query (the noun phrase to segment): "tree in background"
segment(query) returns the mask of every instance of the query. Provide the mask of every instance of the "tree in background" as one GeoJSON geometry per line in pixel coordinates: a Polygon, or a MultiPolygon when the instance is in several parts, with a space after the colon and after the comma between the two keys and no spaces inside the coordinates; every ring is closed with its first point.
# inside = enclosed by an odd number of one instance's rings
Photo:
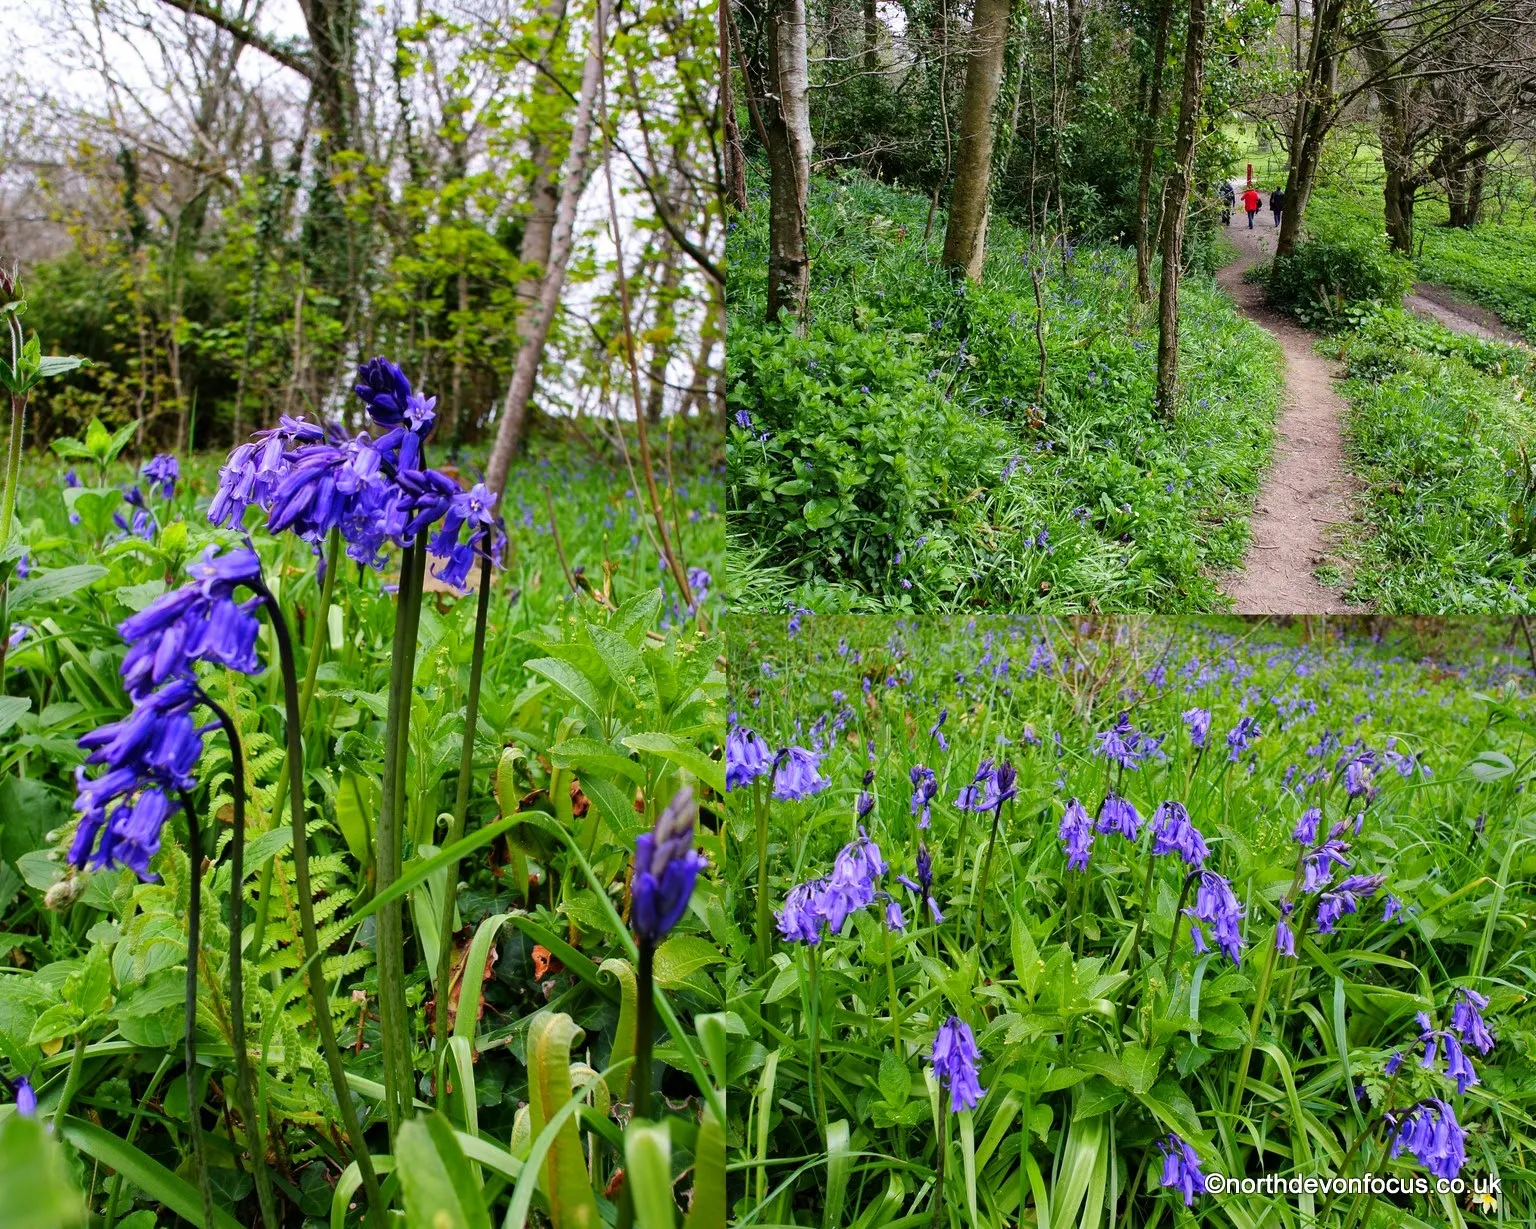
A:
{"type": "Polygon", "coordinates": [[[999,92],[1009,25],[1010,0],[976,0],[972,24],[970,51],[943,257],[944,264],[972,281],[980,280],[985,250],[985,230],[990,207],[991,168],[996,127],[994,109],[999,92]]]}
{"type": "Polygon", "coordinates": [[[766,150],[770,171],[770,242],[767,310],[770,320],[785,312],[800,318],[806,312],[809,286],[806,223],[812,141],[809,102],[805,0],[767,0],[767,78],[762,92],[766,150]]]}

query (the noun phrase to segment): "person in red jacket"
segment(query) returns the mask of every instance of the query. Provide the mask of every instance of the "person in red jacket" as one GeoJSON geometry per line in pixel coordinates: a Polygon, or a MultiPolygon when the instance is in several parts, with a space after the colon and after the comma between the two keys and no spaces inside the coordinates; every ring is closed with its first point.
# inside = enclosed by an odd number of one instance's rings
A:
{"type": "Polygon", "coordinates": [[[1247,216],[1249,229],[1254,229],[1254,219],[1262,204],[1262,200],[1258,191],[1251,186],[1243,193],[1242,200],[1247,216]]]}

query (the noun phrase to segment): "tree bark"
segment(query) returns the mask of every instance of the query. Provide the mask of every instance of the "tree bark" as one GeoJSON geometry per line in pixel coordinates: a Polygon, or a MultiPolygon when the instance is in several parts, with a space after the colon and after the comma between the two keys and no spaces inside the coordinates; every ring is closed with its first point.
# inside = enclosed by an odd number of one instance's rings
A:
{"type": "Polygon", "coordinates": [[[718,8],[719,42],[720,102],[723,130],[725,193],[727,204],[738,211],[746,209],[745,154],[732,91],[732,61],[729,19],[729,0],[721,0],[718,8]]]}
{"type": "Polygon", "coordinates": [[[1486,168],[1486,157],[1477,159],[1453,172],[1448,178],[1450,205],[1449,226],[1457,228],[1470,228],[1479,224],[1486,168]]]}
{"type": "MultiPolygon", "coordinates": [[[[604,49],[600,41],[601,20],[594,20],[581,86],[571,130],[569,148],[562,174],[558,202],[537,300],[521,321],[519,351],[504,403],[496,437],[487,464],[486,485],[497,497],[502,493],[513,456],[520,448],[525,434],[527,414],[547,336],[557,310],[572,249],[576,209],[586,186],[594,101],[603,69],[604,49]]],[[[598,0],[600,8],[608,0],[598,0]]]]}
{"type": "Polygon", "coordinates": [[[1151,184],[1156,146],[1155,138],[1161,114],[1161,95],[1174,0],[1159,0],[1154,49],[1154,60],[1149,85],[1147,106],[1142,121],[1136,219],[1137,295],[1140,301],[1149,302],[1151,298],[1150,274],[1151,254],[1149,222],[1151,184]]]}
{"type": "Polygon", "coordinates": [[[1297,244],[1326,134],[1330,125],[1338,62],[1338,42],[1344,14],[1344,0],[1321,0],[1314,12],[1312,36],[1309,47],[1305,80],[1298,92],[1292,123],[1292,135],[1285,191],[1285,207],[1276,246],[1277,257],[1291,254],[1297,244]]]}
{"type": "Polygon", "coordinates": [[[878,66],[877,54],[879,26],[877,0],[863,0],[864,68],[866,72],[875,72],[878,66]]]}
{"type": "Polygon", "coordinates": [[[770,0],[767,10],[768,38],[768,78],[763,100],[770,177],[769,262],[767,296],[767,320],[774,321],[783,311],[803,321],[807,305],[809,277],[806,236],[808,188],[812,147],[808,95],[809,91],[805,0],[770,0]]]}
{"type": "Polygon", "coordinates": [[[1157,368],[1157,405],[1164,418],[1171,421],[1176,412],[1178,357],[1178,314],[1177,293],[1182,265],[1183,245],[1194,156],[1196,127],[1201,107],[1201,92],[1207,24],[1207,0],[1190,0],[1188,31],[1186,40],[1182,89],[1174,155],[1174,165],[1164,192],[1161,277],[1159,292],[1159,338],[1157,368]]]}
{"type": "Polygon", "coordinates": [[[955,168],[943,256],[943,266],[975,282],[980,279],[984,263],[992,152],[995,128],[992,115],[1000,87],[1009,24],[1010,0],[976,0],[955,168]]]}

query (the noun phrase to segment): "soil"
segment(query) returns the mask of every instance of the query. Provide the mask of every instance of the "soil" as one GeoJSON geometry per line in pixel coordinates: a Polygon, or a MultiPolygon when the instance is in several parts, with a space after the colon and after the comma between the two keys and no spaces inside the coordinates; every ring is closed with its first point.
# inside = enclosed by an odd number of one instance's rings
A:
{"type": "MultiPolygon", "coordinates": [[[[1240,252],[1238,259],[1218,272],[1217,279],[1244,315],[1273,335],[1283,349],[1286,364],[1284,397],[1276,423],[1277,440],[1271,465],[1264,477],[1252,519],[1250,547],[1243,568],[1225,583],[1237,614],[1346,613],[1359,610],[1317,580],[1315,569],[1329,560],[1328,538],[1348,520],[1353,484],[1344,460],[1342,423],[1347,404],[1334,387],[1341,367],[1313,351],[1314,334],[1264,304],[1262,287],[1241,280],[1247,269],[1272,258],[1278,232],[1267,208],[1260,211],[1250,232],[1246,215],[1239,207],[1226,231],[1240,252]]],[[[1233,186],[1241,196],[1241,180],[1233,186]]]]}

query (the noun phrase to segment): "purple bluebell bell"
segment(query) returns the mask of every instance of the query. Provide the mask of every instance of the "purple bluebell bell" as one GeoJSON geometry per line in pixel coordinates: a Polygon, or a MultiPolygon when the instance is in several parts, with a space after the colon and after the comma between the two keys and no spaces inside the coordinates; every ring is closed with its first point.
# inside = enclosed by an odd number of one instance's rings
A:
{"type": "Polygon", "coordinates": [[[1127,770],[1136,770],[1147,760],[1154,757],[1165,758],[1160,749],[1161,739],[1138,730],[1131,724],[1128,713],[1122,712],[1113,728],[1094,735],[1097,743],[1096,753],[1127,770]]]}
{"type": "Polygon", "coordinates": [[[996,767],[992,759],[982,760],[977,770],[973,781],[961,789],[955,801],[956,809],[983,812],[991,811],[995,806],[998,793],[996,782],[996,767]]]}
{"type": "Polygon", "coordinates": [[[360,365],[354,392],[364,403],[373,422],[385,427],[402,427],[421,438],[427,436],[434,423],[436,398],[425,398],[415,391],[399,366],[381,356],[360,365]]]}
{"type": "Polygon", "coordinates": [[[657,944],[669,933],[687,909],[699,872],[708,865],[703,856],[692,848],[697,806],[691,787],[684,786],[675,795],[658,817],[652,830],[637,837],[631,888],[631,926],[641,943],[657,944]]]}
{"type": "Polygon", "coordinates": [[[772,791],[773,798],[780,801],[795,801],[807,799],[829,787],[831,781],[820,774],[820,762],[823,755],[792,744],[779,753],[772,791]]]}
{"type": "Polygon", "coordinates": [[[1182,1193],[1186,1207],[1193,1206],[1195,1195],[1206,1193],[1206,1178],[1200,1168],[1199,1158],[1192,1146],[1175,1133],[1170,1133],[1166,1138],[1158,1141],[1163,1157],[1163,1168],[1160,1180],[1161,1187],[1176,1189],[1182,1193]]]}
{"type": "Polygon", "coordinates": [[[765,741],[750,728],[734,724],[728,732],[726,743],[726,786],[728,791],[739,789],[772,772],[774,763],[774,758],[765,741]]]}
{"type": "Polygon", "coordinates": [[[1364,796],[1370,797],[1375,792],[1372,783],[1374,767],[1365,757],[1358,757],[1350,762],[1345,769],[1345,786],[1348,797],[1352,799],[1364,796]]]}
{"type": "Polygon", "coordinates": [[[159,485],[161,498],[169,500],[174,497],[176,483],[180,476],[177,458],[173,454],[161,453],[145,464],[140,475],[152,485],[159,485]]]}
{"type": "Polygon", "coordinates": [[[1295,957],[1295,935],[1289,920],[1294,910],[1294,903],[1286,898],[1280,902],[1281,917],[1277,923],[1275,944],[1276,950],[1280,955],[1295,957]]]}
{"type": "Polygon", "coordinates": [[[1153,843],[1152,854],[1159,856],[1178,854],[1190,868],[1200,868],[1210,852],[1201,834],[1193,824],[1187,808],[1180,802],[1171,799],[1160,804],[1154,813],[1152,820],[1153,843]]]}
{"type": "Polygon", "coordinates": [[[1349,876],[1332,890],[1323,892],[1319,899],[1316,912],[1319,932],[1326,934],[1332,933],[1336,923],[1343,915],[1357,913],[1360,904],[1377,893],[1387,877],[1383,874],[1349,876]]]}
{"type": "Polygon", "coordinates": [[[1316,840],[1321,820],[1321,809],[1314,807],[1304,811],[1293,831],[1292,839],[1302,846],[1311,846],[1316,840]]]}
{"type": "Polygon", "coordinates": [[[904,932],[907,924],[899,902],[895,897],[889,897],[887,904],[885,918],[888,928],[893,931],[904,932]]]}
{"type": "Polygon", "coordinates": [[[1345,868],[1353,865],[1348,857],[1349,844],[1331,837],[1304,858],[1304,878],[1301,891],[1308,893],[1318,891],[1332,881],[1334,863],[1345,868]]]}
{"type": "Polygon", "coordinates": [[[1093,839],[1093,820],[1075,797],[1068,802],[1057,834],[1068,858],[1067,865],[1068,870],[1086,869],[1089,861],[1093,839]]]}
{"type": "Polygon", "coordinates": [[[1241,755],[1262,732],[1258,720],[1251,716],[1243,716],[1228,734],[1226,739],[1229,762],[1236,762],[1241,755]]]}
{"type": "Polygon", "coordinates": [[[875,800],[866,788],[861,791],[856,801],[855,811],[857,819],[864,820],[874,808],[875,800]]]}
{"type": "Polygon", "coordinates": [[[123,489],[123,496],[126,508],[114,513],[113,521],[125,534],[153,541],[157,527],[156,519],[150,510],[139,487],[135,485],[123,489]]]}
{"type": "Polygon", "coordinates": [[[1194,907],[1185,911],[1190,917],[1212,926],[1215,937],[1223,952],[1234,965],[1240,965],[1243,946],[1240,923],[1244,914],[1227,879],[1214,871],[1201,870],[1194,907]]]}
{"type": "Polygon", "coordinates": [[[495,511],[496,497],[481,483],[477,483],[469,492],[459,491],[451,499],[438,530],[428,542],[428,553],[443,560],[433,573],[445,583],[460,589],[465,587],[469,572],[476,559],[487,556],[495,563],[500,563],[507,536],[495,511]]]}
{"type": "Polygon", "coordinates": [[[981,1100],[985,1091],[979,1084],[978,1064],[980,1055],[970,1028],[954,1014],[938,1029],[930,1055],[936,1072],[949,1091],[951,1112],[957,1113],[974,1108],[981,1100]]]}
{"type": "Polygon", "coordinates": [[[25,1076],[21,1076],[12,1082],[11,1087],[15,1099],[16,1113],[23,1117],[35,1117],[37,1108],[37,1098],[29,1079],[25,1076]]]}
{"type": "Polygon", "coordinates": [[[1395,895],[1388,894],[1385,898],[1382,922],[1389,922],[1400,916],[1402,911],[1401,903],[1395,895]]]}
{"type": "Polygon", "coordinates": [[[1197,706],[1183,712],[1182,718],[1188,730],[1191,743],[1196,749],[1203,749],[1207,744],[1211,722],[1211,714],[1209,710],[1197,706]]]}
{"type": "Polygon", "coordinates": [[[1395,1076],[1403,1060],[1403,1055],[1401,1051],[1395,1051],[1387,1060],[1384,1066],[1384,1072],[1389,1077],[1395,1076]]]}
{"type": "Polygon", "coordinates": [[[821,940],[825,920],[821,912],[821,896],[823,881],[813,880],[793,886],[786,897],[784,906],[775,916],[780,935],[787,941],[815,945],[821,940]]]}
{"type": "Polygon", "coordinates": [[[1127,800],[1111,792],[1105,799],[1100,810],[1100,816],[1096,827],[1099,832],[1116,832],[1133,843],[1138,839],[1142,820],[1134,805],[1127,800]]]}
{"type": "Polygon", "coordinates": [[[1456,1178],[1465,1163],[1465,1134],[1456,1119],[1452,1106],[1439,1098],[1419,1103],[1399,1120],[1394,1114],[1392,1121],[1397,1127],[1389,1155],[1393,1160],[1404,1151],[1410,1152],[1434,1176],[1448,1180],[1456,1178]]]}
{"type": "Polygon", "coordinates": [[[1468,988],[1457,987],[1457,998],[1453,1006],[1451,1027],[1469,1044],[1478,1050],[1480,1054],[1488,1055],[1497,1040],[1487,1027],[1480,1013],[1488,1007],[1488,1001],[1486,997],[1468,988]]]}
{"type": "Polygon", "coordinates": [[[945,920],[932,893],[932,888],[934,879],[931,855],[925,843],[920,840],[916,857],[916,869],[918,877],[918,890],[929,909],[935,925],[941,923],[945,920]]]}
{"type": "Polygon", "coordinates": [[[930,823],[930,805],[939,788],[934,770],[921,765],[914,765],[909,772],[909,777],[913,787],[910,813],[919,816],[918,828],[926,829],[930,823]]]}

